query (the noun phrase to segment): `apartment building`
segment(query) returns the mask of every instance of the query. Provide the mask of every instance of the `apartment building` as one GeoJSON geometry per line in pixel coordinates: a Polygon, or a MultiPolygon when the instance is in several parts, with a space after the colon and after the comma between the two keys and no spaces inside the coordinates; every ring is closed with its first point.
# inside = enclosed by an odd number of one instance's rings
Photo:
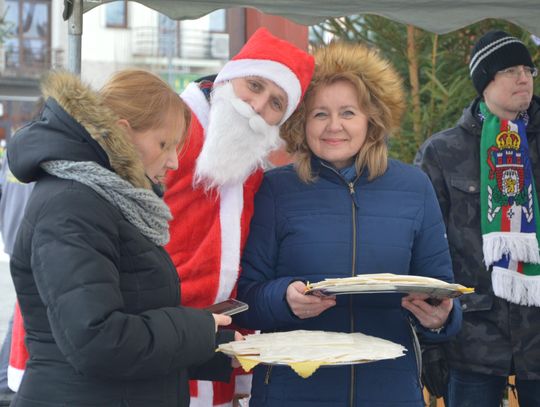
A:
{"type": "MultiPolygon", "coordinates": [[[[141,67],[155,72],[165,79],[179,92],[193,79],[218,71],[229,57],[229,34],[227,28],[228,11],[218,10],[197,20],[174,21],[163,15],[138,3],[123,0],[101,5],[84,14],[83,23],[81,77],[95,87],[100,87],[112,72],[127,67],[141,67]]],[[[19,127],[31,118],[39,93],[39,80],[48,69],[66,68],[68,36],[67,24],[62,18],[63,0],[0,0],[0,103],[0,140],[7,139],[19,127]]]]}

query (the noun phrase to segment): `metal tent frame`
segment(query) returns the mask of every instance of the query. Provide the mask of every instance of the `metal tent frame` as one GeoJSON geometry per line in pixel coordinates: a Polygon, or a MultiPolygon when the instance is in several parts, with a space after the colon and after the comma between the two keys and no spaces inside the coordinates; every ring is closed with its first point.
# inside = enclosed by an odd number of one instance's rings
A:
{"type": "MultiPolygon", "coordinates": [[[[311,25],[329,18],[358,14],[374,14],[383,16],[395,21],[413,25],[428,31],[443,34],[463,27],[486,18],[498,18],[507,20],[540,37],[540,4],[538,0],[330,0],[257,0],[247,1],[213,0],[135,0],[174,19],[191,19],[198,18],[217,9],[237,7],[252,7],[266,13],[285,17],[300,24],[311,25]]],[[[97,6],[115,0],[65,0],[64,19],[68,19],[69,28],[68,61],[68,69],[80,75],[81,65],[81,44],[83,29],[83,13],[97,6]]]]}

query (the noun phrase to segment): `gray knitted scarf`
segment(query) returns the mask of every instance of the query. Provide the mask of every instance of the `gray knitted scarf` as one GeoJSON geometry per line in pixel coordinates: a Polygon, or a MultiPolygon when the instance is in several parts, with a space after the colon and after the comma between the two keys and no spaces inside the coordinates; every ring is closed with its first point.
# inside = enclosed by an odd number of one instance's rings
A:
{"type": "Polygon", "coordinates": [[[115,173],[106,169],[94,162],[78,162],[59,160],[45,162],[40,165],[46,172],[59,178],[73,180],[88,186],[120,210],[126,219],[132,224],[145,236],[157,245],[164,246],[169,240],[169,231],[168,222],[172,217],[170,210],[164,202],[153,191],[141,188],[136,188],[129,182],[121,178],[115,173]]]}

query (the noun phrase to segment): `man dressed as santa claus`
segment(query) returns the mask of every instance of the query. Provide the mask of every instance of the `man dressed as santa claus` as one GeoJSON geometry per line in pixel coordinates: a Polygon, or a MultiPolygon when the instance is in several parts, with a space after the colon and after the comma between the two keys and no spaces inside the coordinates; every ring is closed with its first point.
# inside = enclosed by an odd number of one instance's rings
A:
{"type": "MultiPolygon", "coordinates": [[[[170,225],[171,240],[166,247],[181,277],[183,305],[202,308],[235,296],[241,252],[245,243],[253,210],[253,198],[260,184],[269,153],[280,146],[279,127],[296,109],[311,79],[314,67],[313,57],[289,43],[270,34],[268,30],[260,28],[252,36],[236,56],[224,66],[217,76],[204,78],[198,82],[191,83],[181,95],[193,112],[189,138],[179,155],[180,169],[169,174],[166,180],[165,200],[174,215],[170,225]]],[[[238,375],[235,383],[191,382],[191,407],[230,406],[234,393],[250,392],[247,376],[238,375]]]]}

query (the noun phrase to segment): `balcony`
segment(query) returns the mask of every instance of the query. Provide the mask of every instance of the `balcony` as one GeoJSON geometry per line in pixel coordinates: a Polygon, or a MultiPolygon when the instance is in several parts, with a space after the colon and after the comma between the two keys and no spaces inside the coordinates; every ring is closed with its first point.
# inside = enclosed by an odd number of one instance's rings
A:
{"type": "MultiPolygon", "coordinates": [[[[17,44],[12,43],[4,45],[3,54],[3,58],[0,62],[0,77],[5,79],[9,78],[20,79],[37,79],[41,77],[43,73],[51,69],[60,68],[64,66],[64,50],[56,48],[30,47],[21,47],[17,44]]],[[[2,53],[0,50],[0,57],[2,53]]]]}
{"type": "Polygon", "coordinates": [[[132,51],[134,59],[141,63],[156,66],[168,67],[172,66],[176,67],[213,68],[219,69],[229,57],[229,35],[225,33],[217,33],[208,31],[183,29],[179,27],[174,29],[168,29],[157,27],[138,27],[133,30],[132,43],[132,51]]]}

